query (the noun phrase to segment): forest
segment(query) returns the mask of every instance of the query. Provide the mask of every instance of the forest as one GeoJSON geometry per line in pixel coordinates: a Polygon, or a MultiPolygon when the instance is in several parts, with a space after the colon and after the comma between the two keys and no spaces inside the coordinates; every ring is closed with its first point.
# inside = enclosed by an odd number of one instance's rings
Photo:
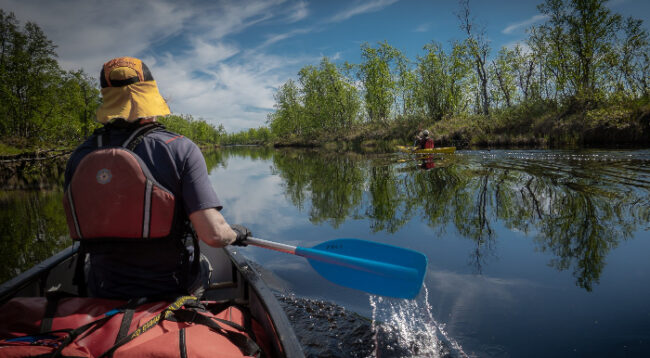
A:
{"type": "Polygon", "coordinates": [[[384,41],[375,45],[366,43],[361,46],[361,63],[336,65],[326,57],[319,64],[305,66],[297,73],[297,79],[288,80],[275,93],[275,112],[267,116],[272,138],[282,138],[285,143],[320,143],[330,141],[357,141],[398,138],[407,142],[419,129],[432,128],[436,140],[449,144],[502,145],[576,145],[647,144],[649,137],[650,52],[648,33],[641,20],[623,17],[611,11],[604,0],[546,0],[537,7],[545,22],[529,27],[527,40],[511,48],[503,47],[494,55],[487,34],[473,17],[467,0],[462,0],[456,18],[465,38],[443,43],[434,40],[423,46],[423,54],[414,59],[407,58],[398,48],[384,41]]]}
{"type": "MultiPolygon", "coordinates": [[[[414,59],[408,59],[398,47],[385,42],[360,45],[361,63],[337,63],[325,57],[318,64],[306,66],[276,90],[274,110],[267,115],[266,127],[252,128],[236,133],[227,133],[222,125],[215,125],[187,114],[175,114],[160,120],[171,130],[184,134],[204,146],[240,144],[273,144],[277,146],[370,146],[388,142],[408,143],[416,132],[425,128],[431,130],[438,145],[475,146],[577,146],[646,145],[650,140],[650,38],[642,20],[613,13],[605,0],[546,0],[537,7],[545,21],[529,27],[527,39],[511,48],[504,47],[495,52],[488,41],[489,36],[471,11],[468,0],[460,0],[456,16],[464,37],[443,42],[435,40],[423,45],[422,53],[414,59]]],[[[96,77],[81,70],[65,71],[58,64],[55,46],[37,24],[28,22],[22,27],[14,14],[0,10],[0,152],[4,155],[45,148],[69,148],[77,144],[100,125],[94,120],[101,98],[96,77]]]]}
{"type": "MultiPolygon", "coordinates": [[[[68,71],[62,69],[57,61],[56,46],[37,24],[29,22],[22,27],[13,13],[8,13],[0,9],[0,155],[15,155],[24,152],[47,149],[72,149],[101,125],[95,121],[95,113],[101,102],[101,98],[97,76],[100,73],[89,75],[82,70],[68,71]]],[[[201,145],[216,145],[225,134],[224,126],[214,126],[201,119],[196,119],[189,115],[170,115],[160,120],[169,129],[186,135],[201,145]]]]}

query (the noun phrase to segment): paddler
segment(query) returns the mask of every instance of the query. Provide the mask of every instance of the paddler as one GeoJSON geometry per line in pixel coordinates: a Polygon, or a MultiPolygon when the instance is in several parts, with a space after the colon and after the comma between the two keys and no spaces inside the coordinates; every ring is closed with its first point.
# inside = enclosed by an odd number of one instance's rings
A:
{"type": "Polygon", "coordinates": [[[245,245],[244,240],[252,233],[242,225],[229,225],[220,212],[222,206],[214,190],[201,151],[190,139],[164,129],[157,121],[158,117],[170,114],[169,107],[159,92],[157,84],[147,66],[139,58],[121,57],[106,62],[99,73],[103,103],[97,111],[96,120],[104,125],[74,151],[68,162],[65,175],[65,191],[64,205],[72,238],[81,242],[80,249],[86,259],[77,266],[75,282],[88,291],[88,296],[119,299],[128,299],[136,297],[160,297],[184,294],[200,295],[208,282],[211,269],[207,259],[199,254],[197,238],[210,246],[245,245]]]}
{"type": "Polygon", "coordinates": [[[425,149],[434,148],[434,142],[430,135],[429,130],[425,129],[418,134],[415,139],[415,143],[414,145],[420,149],[425,149]]]}

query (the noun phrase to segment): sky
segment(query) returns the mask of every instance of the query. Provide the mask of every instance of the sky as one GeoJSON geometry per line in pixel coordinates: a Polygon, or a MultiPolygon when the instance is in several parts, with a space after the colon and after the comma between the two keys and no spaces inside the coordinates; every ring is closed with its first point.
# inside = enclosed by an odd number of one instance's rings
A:
{"type": "MultiPolygon", "coordinates": [[[[296,79],[299,69],[308,65],[317,65],[324,56],[338,64],[345,62],[360,63],[360,47],[364,42],[373,46],[384,40],[414,61],[423,53],[422,47],[433,40],[444,45],[463,38],[456,15],[459,9],[458,0],[350,0],[346,1],[262,0],[241,1],[199,0],[0,0],[0,8],[15,15],[22,26],[29,21],[38,24],[55,45],[61,67],[67,70],[80,70],[97,77],[103,63],[115,57],[128,56],[141,58],[150,69],[173,113],[193,116],[216,126],[222,124],[229,133],[265,125],[267,114],[273,111],[275,90],[290,79],[296,79]]],[[[494,55],[503,46],[511,47],[525,39],[527,27],[545,20],[536,7],[543,0],[470,0],[471,13],[475,23],[484,28],[494,55]]],[[[644,20],[645,29],[650,29],[650,0],[612,0],[607,4],[614,12],[644,20]]]]}

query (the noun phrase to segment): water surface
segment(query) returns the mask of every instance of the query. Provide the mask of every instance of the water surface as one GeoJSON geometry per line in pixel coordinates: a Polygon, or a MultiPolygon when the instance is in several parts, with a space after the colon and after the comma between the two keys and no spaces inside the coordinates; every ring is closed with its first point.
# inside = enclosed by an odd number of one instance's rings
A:
{"type": "MultiPolygon", "coordinates": [[[[410,248],[428,255],[429,265],[424,287],[417,298],[409,301],[378,297],[332,284],[315,273],[304,259],[255,247],[241,249],[259,267],[268,283],[277,291],[309,356],[380,357],[440,356],[513,357],[601,357],[650,356],[650,196],[650,150],[622,151],[586,150],[582,151],[528,150],[459,151],[455,154],[418,158],[396,153],[379,154],[335,153],[310,150],[281,150],[241,147],[206,153],[211,180],[223,203],[226,220],[248,226],[257,237],[298,246],[311,246],[334,238],[352,237],[410,248]]],[[[0,275],[3,281],[69,244],[61,205],[61,188],[44,191],[4,191],[0,197],[2,235],[0,275]]]]}

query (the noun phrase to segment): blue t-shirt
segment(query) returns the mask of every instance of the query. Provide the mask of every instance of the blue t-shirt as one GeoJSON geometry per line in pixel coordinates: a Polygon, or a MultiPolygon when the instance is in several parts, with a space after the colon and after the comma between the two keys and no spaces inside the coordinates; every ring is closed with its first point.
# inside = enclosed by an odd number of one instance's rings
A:
{"type": "MultiPolygon", "coordinates": [[[[108,298],[128,299],[134,297],[153,296],[163,294],[180,293],[193,284],[194,277],[182,276],[183,272],[187,273],[187,263],[191,256],[192,248],[184,254],[178,243],[167,241],[146,241],[130,244],[112,245],[107,249],[91,252],[89,264],[86,268],[87,282],[90,295],[108,298]]],[[[141,142],[133,150],[147,166],[156,181],[172,193],[181,202],[184,213],[179,213],[185,217],[198,210],[213,208],[220,210],[222,206],[210,182],[204,158],[199,148],[189,139],[167,130],[157,129],[143,136],[141,142]]],[[[97,148],[97,136],[93,135],[75,150],[68,161],[65,176],[65,189],[70,182],[74,171],[84,156],[97,148]]],[[[103,147],[112,146],[121,146],[130,136],[134,127],[128,128],[111,128],[102,135],[103,147]]]]}

